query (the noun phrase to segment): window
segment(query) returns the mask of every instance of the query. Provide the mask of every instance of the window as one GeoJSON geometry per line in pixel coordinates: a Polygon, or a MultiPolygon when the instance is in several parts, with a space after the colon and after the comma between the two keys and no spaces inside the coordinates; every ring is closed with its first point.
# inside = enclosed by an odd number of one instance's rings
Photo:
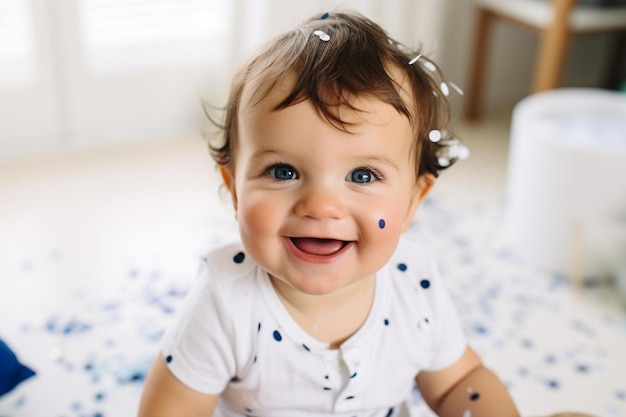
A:
{"type": "Polygon", "coordinates": [[[26,1],[16,0],[0,0],[0,88],[26,83],[33,80],[36,66],[35,59],[34,42],[30,4],[26,1]]]}
{"type": "Polygon", "coordinates": [[[199,131],[203,121],[199,96],[213,96],[218,104],[230,69],[228,65],[233,27],[231,23],[233,2],[214,0],[0,0],[0,114],[9,115],[0,122],[0,159],[16,157],[21,155],[124,142],[157,139],[199,131]]]}
{"type": "Polygon", "coordinates": [[[81,46],[84,50],[87,64],[91,72],[100,74],[148,70],[154,68],[164,68],[188,65],[205,65],[210,63],[212,58],[222,56],[224,51],[224,36],[228,34],[229,8],[225,6],[226,2],[205,0],[82,0],[78,2],[81,40],[81,46]],[[208,50],[208,45],[212,45],[211,53],[201,53],[208,50]]]}

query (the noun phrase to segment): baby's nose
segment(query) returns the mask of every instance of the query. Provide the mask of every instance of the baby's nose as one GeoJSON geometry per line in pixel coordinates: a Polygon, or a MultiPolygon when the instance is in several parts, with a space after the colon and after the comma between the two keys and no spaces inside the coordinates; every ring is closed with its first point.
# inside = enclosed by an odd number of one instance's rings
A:
{"type": "Polygon", "coordinates": [[[318,185],[311,185],[305,188],[295,208],[295,213],[301,217],[308,217],[316,219],[341,218],[345,216],[346,212],[345,204],[343,203],[341,193],[331,187],[320,184],[318,185]]]}

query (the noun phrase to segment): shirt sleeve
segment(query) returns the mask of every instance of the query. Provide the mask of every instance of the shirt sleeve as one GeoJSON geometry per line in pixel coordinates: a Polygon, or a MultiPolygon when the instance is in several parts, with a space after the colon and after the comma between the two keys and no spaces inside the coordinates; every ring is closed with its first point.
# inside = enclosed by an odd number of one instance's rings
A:
{"type": "Polygon", "coordinates": [[[207,261],[203,261],[200,272],[173,324],[165,334],[162,344],[162,352],[169,369],[183,384],[199,392],[210,394],[217,394],[222,392],[230,379],[235,375],[236,363],[235,356],[232,348],[233,326],[221,299],[216,280],[207,261]]]}

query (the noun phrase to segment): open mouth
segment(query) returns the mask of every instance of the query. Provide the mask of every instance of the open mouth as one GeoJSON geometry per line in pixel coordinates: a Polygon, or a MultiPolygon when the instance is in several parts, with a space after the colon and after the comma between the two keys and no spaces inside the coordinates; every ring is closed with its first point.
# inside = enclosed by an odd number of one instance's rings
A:
{"type": "Polygon", "coordinates": [[[305,254],[317,256],[331,256],[338,253],[350,243],[349,241],[338,240],[334,239],[314,238],[297,238],[293,237],[289,239],[297,249],[305,254]]]}

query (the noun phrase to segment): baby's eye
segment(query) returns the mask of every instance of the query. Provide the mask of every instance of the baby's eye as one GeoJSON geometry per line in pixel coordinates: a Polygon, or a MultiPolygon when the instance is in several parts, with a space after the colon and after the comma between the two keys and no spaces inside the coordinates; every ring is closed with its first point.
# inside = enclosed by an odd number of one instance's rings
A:
{"type": "Polygon", "coordinates": [[[288,180],[297,179],[298,175],[295,169],[289,165],[283,164],[279,164],[271,167],[267,172],[268,175],[276,179],[281,181],[288,180]]]}
{"type": "Polygon", "coordinates": [[[346,179],[346,180],[357,183],[369,183],[374,181],[380,179],[378,173],[371,169],[359,168],[351,172],[346,179]]]}

